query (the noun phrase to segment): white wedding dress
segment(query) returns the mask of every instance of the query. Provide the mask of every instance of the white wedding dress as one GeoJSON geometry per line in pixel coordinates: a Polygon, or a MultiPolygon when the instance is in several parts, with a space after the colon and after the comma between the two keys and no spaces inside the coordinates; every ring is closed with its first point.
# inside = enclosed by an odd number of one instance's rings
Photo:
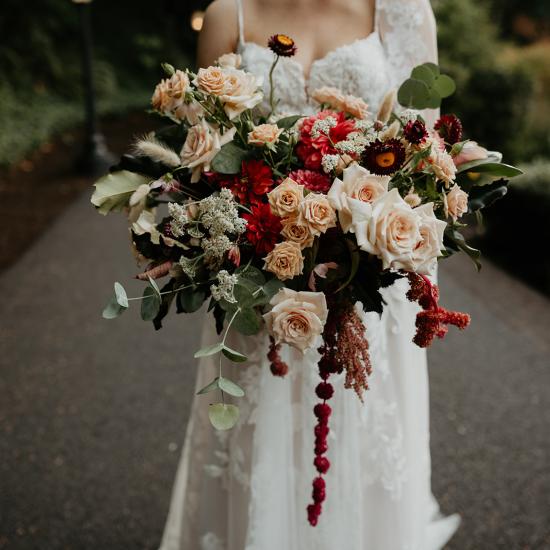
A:
{"type": "MultiPolygon", "coordinates": [[[[331,467],[326,476],[327,496],[317,528],[309,526],[305,507],[311,502],[311,482],[317,474],[313,464],[315,387],[319,381],[315,349],[303,355],[291,349],[283,349],[282,357],[291,368],[285,379],[272,376],[266,355],[268,342],[265,332],[254,338],[235,337],[232,347],[249,353],[250,361],[244,365],[225,364],[224,375],[240,383],[247,395],[237,401],[242,413],[237,427],[228,432],[216,432],[208,421],[209,395],[196,397],[193,405],[161,550],[437,550],[443,548],[458,526],[458,516],[441,517],[430,487],[429,404],[426,352],[412,344],[416,307],[405,299],[406,283],[402,280],[383,292],[388,304],[381,319],[376,313],[362,314],[367,330],[374,370],[363,406],[352,391],[344,389],[342,377],[330,377],[334,387],[328,451],[331,467]]],[[[428,0],[377,0],[375,31],[366,38],[338,48],[313,64],[308,79],[298,61],[283,58],[274,73],[279,112],[295,114],[312,111],[308,93],[324,85],[338,87],[347,93],[363,97],[375,113],[385,93],[402,82],[416,64],[437,59],[435,24],[428,0]]],[[[267,75],[274,54],[261,45],[245,42],[241,0],[236,0],[239,8],[240,50],[246,70],[267,75]]],[[[199,364],[197,388],[205,386],[217,376],[216,361],[205,359],[199,364]]],[[[211,318],[206,321],[203,344],[217,342],[211,318]]]]}

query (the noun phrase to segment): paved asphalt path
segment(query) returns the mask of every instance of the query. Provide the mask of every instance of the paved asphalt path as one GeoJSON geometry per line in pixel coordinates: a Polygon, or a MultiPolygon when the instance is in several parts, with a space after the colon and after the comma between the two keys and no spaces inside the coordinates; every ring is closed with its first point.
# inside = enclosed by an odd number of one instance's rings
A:
{"type": "MultiPolygon", "coordinates": [[[[193,391],[194,365],[192,354],[196,347],[200,317],[170,318],[160,333],[140,321],[136,307],[122,319],[109,322],[100,319],[100,309],[109,296],[114,279],[135,290],[142,286],[127,282],[134,272],[121,215],[102,219],[89,206],[85,195],[58,220],[12,269],[0,278],[0,549],[21,550],[156,550],[161,535],[193,391]]],[[[431,350],[433,488],[445,512],[460,512],[464,522],[448,550],[538,550],[550,548],[549,390],[550,384],[550,302],[487,264],[479,277],[465,260],[452,259],[441,272],[443,302],[450,307],[471,312],[474,322],[466,335],[453,332],[431,350]]]]}

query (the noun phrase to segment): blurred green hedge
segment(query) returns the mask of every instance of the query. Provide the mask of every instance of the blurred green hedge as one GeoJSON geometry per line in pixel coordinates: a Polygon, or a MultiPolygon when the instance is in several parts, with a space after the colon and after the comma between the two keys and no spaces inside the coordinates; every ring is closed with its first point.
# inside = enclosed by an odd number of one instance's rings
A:
{"type": "MultiPolygon", "coordinates": [[[[3,131],[0,137],[0,165],[11,164],[55,133],[79,123],[83,117],[81,108],[82,85],[80,58],[80,31],[77,6],[69,0],[43,0],[32,4],[18,0],[2,0],[0,64],[0,122],[3,131]]],[[[95,0],[91,6],[95,58],[94,71],[95,83],[101,113],[123,112],[130,109],[145,108],[154,85],[161,76],[160,61],[169,61],[175,64],[185,64],[184,45],[194,38],[185,18],[186,9],[183,2],[180,11],[174,9],[175,3],[138,0],[95,0]]]]}

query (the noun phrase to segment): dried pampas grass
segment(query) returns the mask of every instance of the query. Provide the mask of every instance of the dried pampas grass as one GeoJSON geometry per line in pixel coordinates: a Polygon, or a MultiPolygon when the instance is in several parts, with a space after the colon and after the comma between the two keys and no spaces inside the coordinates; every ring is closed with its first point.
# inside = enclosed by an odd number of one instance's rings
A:
{"type": "Polygon", "coordinates": [[[133,146],[133,152],[138,156],[148,157],[154,161],[161,163],[171,168],[175,168],[181,165],[181,161],[178,154],[170,148],[155,138],[153,134],[148,134],[137,140],[133,146]]]}

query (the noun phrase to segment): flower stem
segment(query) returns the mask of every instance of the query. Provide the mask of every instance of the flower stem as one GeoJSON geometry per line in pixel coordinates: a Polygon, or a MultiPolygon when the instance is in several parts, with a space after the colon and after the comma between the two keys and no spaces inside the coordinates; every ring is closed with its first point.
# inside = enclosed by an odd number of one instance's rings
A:
{"type": "Polygon", "coordinates": [[[274,85],[273,78],[274,70],[278,63],[280,58],[279,56],[276,56],[276,58],[272,65],[270,69],[269,75],[270,91],[270,105],[271,113],[269,114],[273,115],[275,110],[274,99],[274,85]]]}

